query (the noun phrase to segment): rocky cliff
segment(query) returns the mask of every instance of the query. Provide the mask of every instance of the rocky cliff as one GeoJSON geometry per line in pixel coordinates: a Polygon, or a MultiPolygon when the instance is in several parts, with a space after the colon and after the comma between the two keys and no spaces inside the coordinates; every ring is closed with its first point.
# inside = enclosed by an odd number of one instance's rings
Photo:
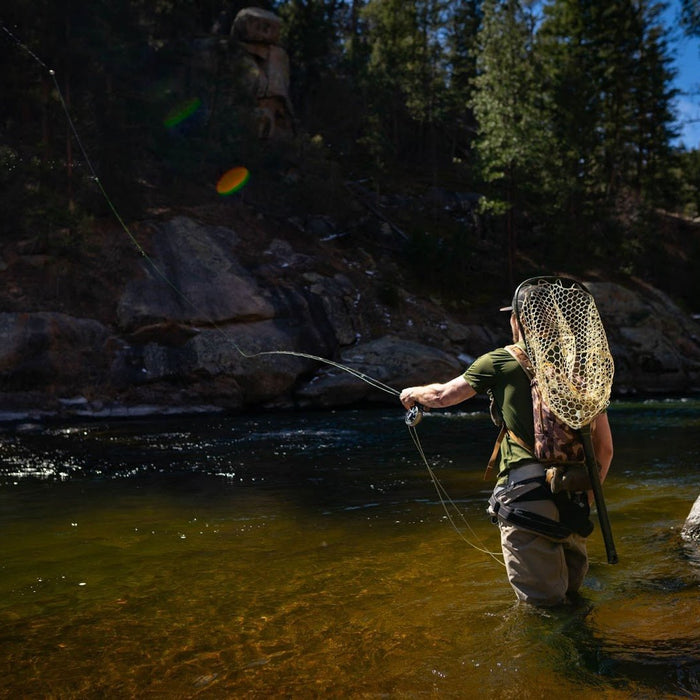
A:
{"type": "MultiPolygon", "coordinates": [[[[508,341],[508,319],[497,311],[502,297],[471,313],[448,312],[437,300],[414,295],[392,255],[383,258],[380,245],[371,253],[347,239],[341,244],[317,222],[304,221],[302,235],[288,236],[290,223],[268,222],[239,204],[227,209],[227,225],[193,214],[143,223],[136,232],[145,254],[122,242],[116,266],[100,256],[86,259],[71,273],[91,280],[71,302],[53,300],[45,287],[55,277],[50,260],[35,260],[21,250],[2,271],[8,282],[0,315],[0,375],[2,379],[2,414],[6,420],[29,416],[82,415],[104,416],[156,412],[274,407],[336,407],[365,402],[395,402],[396,398],[339,369],[309,358],[265,353],[282,350],[329,358],[393,387],[450,379],[475,356],[508,341]]],[[[700,326],[660,291],[636,281],[584,280],[596,298],[616,363],[615,394],[689,393],[700,386],[700,326]]],[[[107,238],[124,235],[110,229],[107,238]]]]}

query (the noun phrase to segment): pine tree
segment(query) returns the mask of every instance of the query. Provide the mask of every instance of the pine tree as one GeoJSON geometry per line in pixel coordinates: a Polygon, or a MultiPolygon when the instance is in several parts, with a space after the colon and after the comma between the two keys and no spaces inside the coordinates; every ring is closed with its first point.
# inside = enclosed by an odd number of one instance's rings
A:
{"type": "Polygon", "coordinates": [[[670,51],[661,19],[662,3],[640,0],[640,10],[642,18],[639,42],[640,49],[633,93],[635,100],[636,132],[633,136],[633,146],[636,152],[636,160],[632,183],[641,198],[652,204],[657,203],[664,197],[672,155],[671,143],[677,132],[675,128],[672,104],[677,92],[672,83],[675,73],[671,64],[670,51]]]}
{"type": "Polygon", "coordinates": [[[377,147],[381,146],[382,158],[419,159],[434,159],[436,152],[436,126],[444,114],[446,102],[446,73],[444,49],[442,38],[447,3],[443,0],[371,0],[363,10],[369,54],[365,87],[371,96],[369,102],[370,119],[373,123],[373,135],[368,135],[377,147]]]}
{"type": "Polygon", "coordinates": [[[471,106],[477,67],[477,38],[481,23],[481,10],[482,0],[459,0],[450,4],[449,14],[447,18],[447,38],[446,45],[448,72],[448,96],[446,125],[453,138],[453,146],[461,159],[465,157],[471,161],[471,143],[476,133],[476,122],[471,106]]]}
{"type": "Polygon", "coordinates": [[[343,4],[340,0],[287,0],[279,4],[278,11],[283,21],[285,42],[294,69],[293,94],[293,101],[302,117],[310,118],[314,108],[313,98],[328,72],[337,68],[341,57],[340,24],[339,20],[343,4]]]}
{"type": "Polygon", "coordinates": [[[600,214],[601,206],[613,207],[621,194],[630,189],[639,198],[654,190],[653,183],[661,176],[672,133],[672,74],[667,46],[658,20],[661,4],[644,0],[612,0],[602,3],[591,0],[554,0],[545,7],[540,37],[541,53],[546,70],[551,119],[562,158],[560,201],[573,219],[594,211],[600,214]]]}
{"type": "Polygon", "coordinates": [[[526,198],[526,194],[544,186],[546,163],[552,152],[548,142],[549,132],[543,107],[534,41],[534,18],[530,11],[517,0],[486,0],[483,5],[483,21],[479,36],[478,72],[472,105],[478,124],[478,137],[476,144],[483,179],[496,185],[496,197],[491,199],[491,209],[506,214],[508,242],[508,266],[511,285],[514,281],[513,268],[517,245],[516,238],[515,211],[526,198]]]}
{"type": "Polygon", "coordinates": [[[700,36],[700,0],[681,0],[681,18],[686,30],[689,35],[700,36]]]}

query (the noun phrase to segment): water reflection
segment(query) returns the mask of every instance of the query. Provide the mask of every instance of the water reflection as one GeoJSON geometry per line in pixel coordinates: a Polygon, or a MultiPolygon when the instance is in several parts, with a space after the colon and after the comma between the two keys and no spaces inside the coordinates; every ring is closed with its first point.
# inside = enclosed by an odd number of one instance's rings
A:
{"type": "MultiPolygon", "coordinates": [[[[0,450],[0,525],[3,537],[0,564],[0,664],[8,696],[209,697],[540,697],[615,698],[691,696],[700,692],[699,571],[697,548],[680,540],[679,529],[699,490],[697,401],[616,404],[611,411],[617,452],[606,494],[621,564],[608,566],[598,530],[590,539],[591,567],[579,605],[545,612],[515,605],[501,566],[457,537],[405,430],[400,412],[375,411],[159,420],[62,426],[27,434],[5,433],[0,450]]],[[[481,478],[495,434],[486,417],[479,413],[429,415],[419,427],[425,450],[438,477],[482,542],[497,550],[499,537],[483,511],[489,487],[481,478]]]]}

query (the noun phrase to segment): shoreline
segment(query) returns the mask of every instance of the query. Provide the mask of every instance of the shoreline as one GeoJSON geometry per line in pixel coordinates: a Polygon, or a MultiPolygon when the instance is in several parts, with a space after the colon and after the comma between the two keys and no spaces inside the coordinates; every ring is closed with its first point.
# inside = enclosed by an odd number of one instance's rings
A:
{"type": "MultiPolygon", "coordinates": [[[[59,400],[60,407],[53,409],[44,409],[36,407],[0,409],[0,432],[36,432],[46,425],[73,423],[82,421],[93,422],[116,420],[130,420],[224,415],[261,414],[316,412],[331,413],[345,411],[391,409],[395,404],[391,402],[376,402],[364,401],[334,406],[297,405],[291,402],[280,405],[265,405],[236,408],[218,406],[210,404],[166,405],[144,403],[138,404],[125,404],[117,402],[90,401],[82,398],[59,400]]],[[[618,391],[611,396],[610,404],[630,402],[640,403],[655,402],[680,402],[700,400],[700,389],[692,389],[684,393],[672,392],[644,392],[618,391]]],[[[475,412],[484,411],[488,414],[488,401],[486,397],[476,396],[468,402],[475,412]]],[[[445,410],[440,412],[453,412],[460,407],[453,407],[453,411],[445,410]]],[[[401,406],[395,405],[398,412],[403,410],[401,406]]]]}

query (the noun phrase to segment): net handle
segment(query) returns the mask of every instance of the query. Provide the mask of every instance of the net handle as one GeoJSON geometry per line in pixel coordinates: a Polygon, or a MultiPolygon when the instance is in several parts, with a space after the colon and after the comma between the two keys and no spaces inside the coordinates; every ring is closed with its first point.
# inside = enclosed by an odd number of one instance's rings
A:
{"type": "Polygon", "coordinates": [[[592,441],[591,428],[590,424],[580,429],[584,449],[587,471],[591,484],[599,522],[609,565],[618,563],[618,556],[615,545],[605,500],[600,479],[600,474],[596,459],[592,441]]]}

